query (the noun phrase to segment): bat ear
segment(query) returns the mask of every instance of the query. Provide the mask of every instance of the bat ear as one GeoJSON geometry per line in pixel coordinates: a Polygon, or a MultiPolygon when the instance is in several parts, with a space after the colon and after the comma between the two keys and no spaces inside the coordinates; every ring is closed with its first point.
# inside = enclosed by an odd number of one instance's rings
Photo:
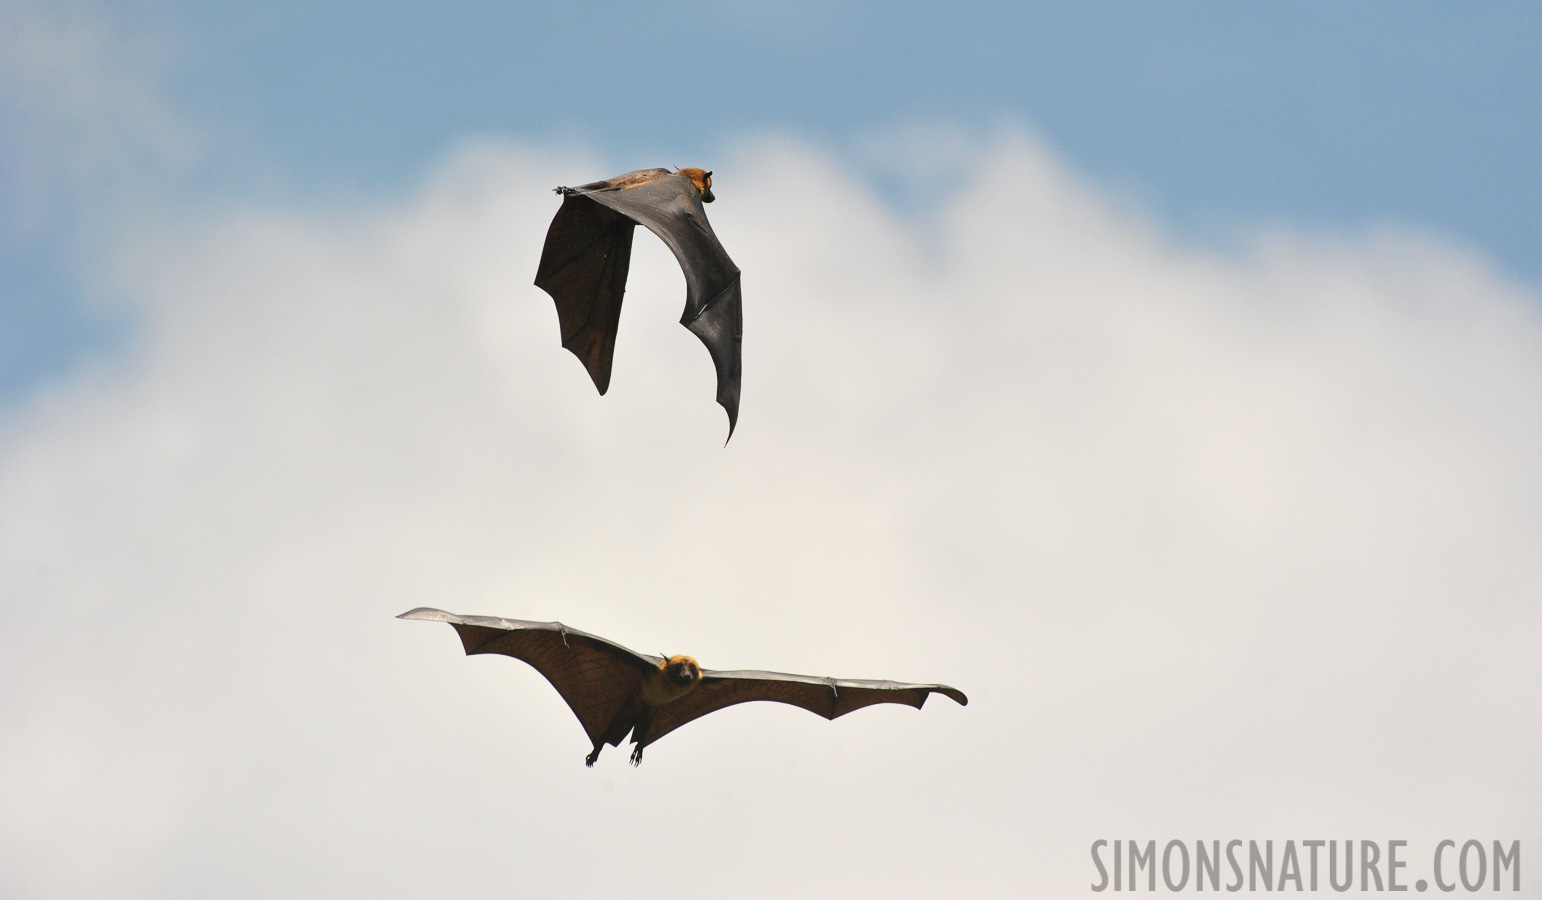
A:
{"type": "Polygon", "coordinates": [[[705,173],[705,177],[709,178],[713,175],[713,171],[708,171],[705,173]]]}

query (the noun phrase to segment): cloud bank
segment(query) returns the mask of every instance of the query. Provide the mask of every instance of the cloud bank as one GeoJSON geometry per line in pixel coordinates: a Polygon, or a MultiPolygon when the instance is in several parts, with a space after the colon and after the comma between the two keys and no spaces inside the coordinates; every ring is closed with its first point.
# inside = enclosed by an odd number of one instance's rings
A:
{"type": "Polygon", "coordinates": [[[731,896],[1063,896],[1096,881],[1087,848],[1097,838],[1528,838],[1537,834],[1542,563],[1542,323],[1536,298],[1435,237],[1262,234],[1242,256],[1184,246],[1064,168],[1026,134],[1009,130],[984,141],[941,141],[934,209],[898,214],[822,148],[786,138],[747,140],[715,168],[714,227],[745,273],[745,381],[740,428],[727,449],[708,356],[677,322],[684,284],[663,245],[639,232],[610,394],[602,399],[559,342],[551,302],[530,283],[554,200],[548,189],[655,161],[581,159],[525,144],[467,144],[408,196],[370,209],[190,208],[140,217],[113,238],[101,281],[137,324],[128,351],[50,387],[0,431],[0,847],[0,893],[41,897],[579,895],[662,888],[731,896]],[[649,652],[691,652],[707,666],[950,682],[971,694],[970,708],[871,709],[832,724],[790,708],[738,707],[670,735],[635,772],[611,749],[588,771],[582,730],[535,672],[507,658],[464,658],[450,630],[391,618],[417,605],[568,623],[649,652]]]}

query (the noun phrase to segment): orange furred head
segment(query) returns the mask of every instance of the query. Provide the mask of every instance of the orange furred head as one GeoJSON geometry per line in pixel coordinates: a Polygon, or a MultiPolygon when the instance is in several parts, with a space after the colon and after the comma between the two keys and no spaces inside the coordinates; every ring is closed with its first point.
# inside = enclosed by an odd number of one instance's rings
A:
{"type": "Polygon", "coordinates": [[[696,660],[690,657],[682,655],[676,655],[665,658],[659,667],[666,680],[678,685],[693,685],[701,680],[702,675],[700,667],[696,660]]]}
{"type": "Polygon", "coordinates": [[[692,182],[701,194],[704,203],[711,203],[715,198],[711,190],[711,182],[712,172],[702,170],[698,168],[683,168],[678,170],[678,173],[687,176],[692,182]]]}

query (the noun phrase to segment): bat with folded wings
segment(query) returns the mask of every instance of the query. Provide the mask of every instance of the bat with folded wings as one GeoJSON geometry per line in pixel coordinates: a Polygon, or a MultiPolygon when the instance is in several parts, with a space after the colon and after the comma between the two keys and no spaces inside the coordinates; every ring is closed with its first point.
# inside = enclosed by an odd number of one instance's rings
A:
{"type": "Polygon", "coordinates": [[[548,230],[534,284],[553,297],[559,317],[562,345],[581,360],[601,395],[608,390],[619,317],[628,274],[634,228],[640,222],[664,241],[678,260],[686,280],[687,298],[681,322],[707,346],[717,372],[717,400],[727,411],[732,437],[739,405],[742,327],[740,272],[724,250],[707,221],[703,205],[713,201],[710,172],[690,167],[673,171],[661,168],[641,170],[574,188],[556,187],[564,199],[548,230]]]}

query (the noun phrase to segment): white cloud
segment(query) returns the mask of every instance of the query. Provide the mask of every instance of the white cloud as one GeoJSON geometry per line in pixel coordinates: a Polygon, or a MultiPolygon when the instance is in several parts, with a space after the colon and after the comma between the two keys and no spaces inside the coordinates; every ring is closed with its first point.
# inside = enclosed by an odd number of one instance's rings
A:
{"type": "Polygon", "coordinates": [[[1274,234],[1239,259],[1181,246],[1065,171],[1024,135],[1008,133],[973,146],[942,209],[922,222],[895,215],[817,147],[761,140],[718,162],[713,224],[746,275],[745,389],[739,431],[727,449],[708,356],[677,322],[683,284],[663,245],[640,232],[611,392],[602,399],[559,342],[549,299],[530,285],[556,185],[625,167],[495,144],[461,151],[414,196],[386,209],[202,211],[124,231],[109,278],[139,321],[131,353],[54,389],[0,435],[0,588],[8,599],[0,665],[0,886],[40,896],[440,896],[452,892],[580,896],[657,887],[733,896],[1061,896],[1094,880],[1086,849],[1094,838],[1502,837],[1535,833],[1541,566],[1542,333],[1537,300],[1436,239],[1379,234],[1351,241],[1274,234]],[[391,618],[414,605],[566,622],[647,651],[691,652],[707,665],[953,682],[973,704],[871,710],[832,724],[792,709],[744,707],[701,721],[657,744],[636,772],[612,749],[589,771],[581,729],[536,674],[510,659],[464,659],[450,630],[391,618]]]}

